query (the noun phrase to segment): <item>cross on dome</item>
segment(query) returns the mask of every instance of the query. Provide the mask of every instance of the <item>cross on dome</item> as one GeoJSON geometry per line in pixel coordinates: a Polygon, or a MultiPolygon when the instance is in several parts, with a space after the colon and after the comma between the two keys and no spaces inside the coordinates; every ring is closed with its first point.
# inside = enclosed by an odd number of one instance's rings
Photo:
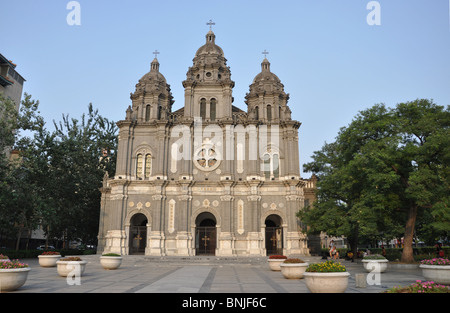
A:
{"type": "Polygon", "coordinates": [[[267,60],[267,55],[270,53],[265,50],[261,53],[266,56],[265,57],[267,60]]]}
{"type": "Polygon", "coordinates": [[[210,18],[209,22],[206,23],[206,25],[210,26],[210,30],[212,30],[212,25],[215,25],[215,21],[214,23],[210,18]]]}

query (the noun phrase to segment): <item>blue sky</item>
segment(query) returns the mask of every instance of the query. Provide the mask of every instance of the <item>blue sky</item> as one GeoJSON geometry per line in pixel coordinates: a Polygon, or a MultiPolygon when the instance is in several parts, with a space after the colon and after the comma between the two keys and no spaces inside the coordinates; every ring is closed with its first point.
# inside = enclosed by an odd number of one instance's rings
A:
{"type": "Polygon", "coordinates": [[[280,78],[291,97],[289,104],[294,118],[302,123],[299,132],[301,166],[311,160],[311,155],[325,143],[333,141],[340,128],[347,125],[358,112],[380,102],[393,107],[398,103],[423,98],[433,99],[438,105],[450,105],[450,17],[449,0],[379,0],[381,11],[381,25],[369,26],[366,19],[370,11],[366,7],[370,0],[270,0],[149,1],[133,0],[127,1],[79,0],[81,25],[68,26],[66,19],[70,11],[66,7],[69,0],[0,0],[2,38],[0,46],[0,53],[17,64],[17,71],[26,78],[24,90],[40,101],[40,111],[51,129],[52,120],[60,121],[63,113],[78,119],[91,102],[102,115],[114,121],[124,119],[126,109],[131,103],[129,97],[139,79],[149,71],[154,51],[159,50],[160,70],[171,86],[175,101],[174,110],[183,106],[184,96],[183,81],[197,49],[204,44],[206,32],[210,29],[206,24],[211,18],[215,23],[216,43],[223,49],[236,85],[233,91],[234,105],[246,111],[244,98],[254,77],[261,69],[262,51],[267,50],[272,72],[280,78]]]}

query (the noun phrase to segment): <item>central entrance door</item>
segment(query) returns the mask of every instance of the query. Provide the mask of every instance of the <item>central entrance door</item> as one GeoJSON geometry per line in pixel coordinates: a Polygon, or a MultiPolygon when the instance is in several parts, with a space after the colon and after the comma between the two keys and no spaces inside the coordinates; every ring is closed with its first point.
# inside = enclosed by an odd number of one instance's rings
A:
{"type": "Polygon", "coordinates": [[[265,238],[267,255],[283,255],[283,230],[281,226],[281,218],[277,215],[271,215],[267,217],[265,223],[266,227],[266,231],[265,238]]]}
{"type": "Polygon", "coordinates": [[[202,213],[197,217],[196,224],[196,255],[215,255],[216,245],[217,240],[216,231],[216,221],[214,217],[211,213],[202,213]]]}
{"type": "Polygon", "coordinates": [[[147,218],[142,214],[136,214],[131,220],[129,250],[129,254],[144,254],[145,252],[147,237],[147,218]]]}

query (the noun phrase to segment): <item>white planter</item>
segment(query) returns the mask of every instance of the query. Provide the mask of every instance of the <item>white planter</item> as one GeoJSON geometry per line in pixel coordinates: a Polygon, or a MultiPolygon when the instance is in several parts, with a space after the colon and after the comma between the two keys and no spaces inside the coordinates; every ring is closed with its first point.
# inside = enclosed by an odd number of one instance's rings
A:
{"type": "Polygon", "coordinates": [[[21,287],[25,284],[30,268],[26,268],[8,269],[0,269],[0,292],[13,291],[21,287]]]}
{"type": "Polygon", "coordinates": [[[327,273],[309,272],[305,272],[303,275],[305,283],[308,289],[313,293],[344,293],[348,286],[348,277],[351,275],[347,272],[333,272],[327,273]]]}
{"type": "Polygon", "coordinates": [[[59,275],[65,277],[69,275],[74,275],[75,277],[79,277],[83,275],[84,272],[86,267],[87,261],[62,261],[60,260],[56,262],[57,266],[57,271],[59,275]]]}
{"type": "Polygon", "coordinates": [[[39,255],[38,257],[40,266],[45,267],[54,267],[56,266],[56,262],[61,258],[61,255],[39,255]]]}
{"type": "Polygon", "coordinates": [[[379,259],[381,260],[374,259],[370,259],[368,260],[362,260],[363,265],[367,272],[381,273],[385,272],[388,266],[388,262],[390,262],[386,259],[379,259]]]}
{"type": "Polygon", "coordinates": [[[282,263],[287,259],[268,259],[269,266],[272,271],[279,271],[281,270],[280,265],[282,263]]]}
{"type": "Polygon", "coordinates": [[[422,274],[428,281],[432,281],[436,283],[450,285],[450,265],[426,265],[422,264],[418,267],[422,269],[422,274]]]}
{"type": "Polygon", "coordinates": [[[114,256],[101,256],[100,258],[100,262],[104,269],[111,270],[117,269],[121,264],[122,262],[122,257],[114,256]]]}
{"type": "Polygon", "coordinates": [[[288,279],[299,279],[303,278],[303,275],[306,269],[309,264],[305,262],[306,263],[282,263],[280,264],[281,272],[284,277],[288,279]]]}

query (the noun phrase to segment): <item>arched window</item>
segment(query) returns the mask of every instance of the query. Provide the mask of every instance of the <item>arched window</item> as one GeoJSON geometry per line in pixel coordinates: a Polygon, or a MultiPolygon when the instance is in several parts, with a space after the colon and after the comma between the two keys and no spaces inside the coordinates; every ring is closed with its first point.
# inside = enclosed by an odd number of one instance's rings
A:
{"type": "Polygon", "coordinates": [[[210,101],[210,117],[211,121],[214,121],[216,117],[216,99],[212,98],[210,101]]]}
{"type": "Polygon", "coordinates": [[[142,179],[143,177],[143,156],[142,154],[138,154],[136,160],[136,177],[142,179]]]}
{"type": "Polygon", "coordinates": [[[279,156],[278,152],[270,153],[269,152],[264,154],[263,159],[263,169],[265,178],[268,179],[279,178],[280,168],[280,163],[279,156]]]}
{"type": "Polygon", "coordinates": [[[271,105],[267,105],[267,120],[270,121],[272,120],[272,110],[271,105]]]}
{"type": "Polygon", "coordinates": [[[258,120],[259,120],[259,108],[257,105],[255,108],[255,119],[258,120]]]}
{"type": "Polygon", "coordinates": [[[136,159],[136,177],[139,179],[149,178],[151,174],[152,166],[152,161],[151,154],[146,154],[138,153],[136,159]]]}
{"type": "Polygon", "coordinates": [[[145,178],[149,178],[151,174],[152,164],[152,159],[150,154],[147,154],[145,158],[145,171],[144,176],[145,178]]]}
{"type": "Polygon", "coordinates": [[[274,178],[279,178],[279,155],[277,154],[273,154],[272,157],[272,173],[274,178]]]}
{"type": "Polygon", "coordinates": [[[206,117],[206,99],[202,98],[200,101],[200,115],[202,119],[205,119],[206,117]]]}
{"type": "Polygon", "coordinates": [[[162,107],[160,106],[158,106],[157,119],[160,120],[161,119],[162,111],[162,107]]]}
{"type": "Polygon", "coordinates": [[[150,119],[150,117],[151,107],[149,103],[146,107],[145,116],[145,121],[149,121],[150,119]]]}

